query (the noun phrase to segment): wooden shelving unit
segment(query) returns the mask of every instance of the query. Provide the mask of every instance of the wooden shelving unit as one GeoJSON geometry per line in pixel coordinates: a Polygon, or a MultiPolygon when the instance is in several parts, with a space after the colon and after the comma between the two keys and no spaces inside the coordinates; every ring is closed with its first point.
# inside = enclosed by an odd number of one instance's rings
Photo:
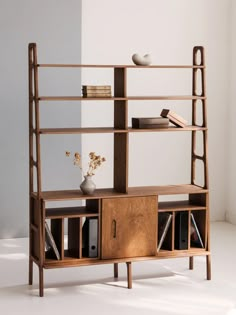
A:
{"type": "Polygon", "coordinates": [[[193,65],[157,65],[143,67],[131,65],[89,65],[67,64],[38,64],[37,57],[37,46],[32,42],[29,46],[29,184],[30,188],[29,197],[29,233],[30,237],[29,246],[29,284],[33,283],[33,262],[39,267],[39,295],[44,296],[44,269],[104,264],[114,264],[114,277],[118,277],[118,263],[127,263],[127,272],[128,288],[132,288],[132,262],[157,259],[184,257],[189,257],[189,268],[193,270],[193,256],[206,256],[207,280],[211,278],[209,227],[209,197],[208,174],[207,139],[207,124],[204,47],[193,47],[193,65]],[[42,191],[41,158],[41,138],[47,135],[74,134],[83,134],[86,133],[92,134],[103,133],[113,133],[114,145],[114,180],[113,187],[102,189],[97,189],[93,195],[83,195],[80,190],[42,191]],[[129,134],[141,132],[187,132],[191,133],[191,173],[189,183],[183,185],[128,187],[129,134]],[[58,67],[71,68],[107,68],[114,72],[114,96],[105,98],[85,98],[81,96],[40,96],[38,85],[38,68],[56,68],[58,67]],[[114,107],[114,125],[105,127],[79,128],[40,128],[40,102],[63,101],[99,102],[99,100],[112,102],[114,107]],[[191,125],[181,128],[171,126],[159,129],[133,129],[128,124],[128,111],[129,101],[140,101],[147,100],[192,101],[192,120],[191,125]],[[192,95],[148,96],[133,96],[127,95],[127,72],[131,69],[141,69],[145,71],[152,69],[188,69],[192,72],[192,95]],[[158,231],[161,227],[158,218],[164,214],[171,215],[171,223],[167,232],[166,243],[157,251],[159,243],[158,231]],[[59,253],[59,259],[50,251],[45,250],[46,237],[45,232],[45,221],[49,224],[51,231],[51,236],[59,253]],[[51,208],[49,203],[54,201],[61,202],[72,200],[84,200],[84,206],[51,208]],[[204,183],[201,187],[195,184],[196,160],[202,160],[204,167],[204,183]],[[89,239],[94,241],[96,245],[87,244],[88,251],[84,251],[85,235],[83,229],[85,219],[88,224],[94,224],[95,232],[91,229],[89,239]],[[203,246],[196,245],[192,240],[192,216],[194,218],[203,246]],[[185,230],[185,242],[183,249],[177,241],[180,232],[179,219],[181,215],[186,224],[180,227],[185,230]],[[197,133],[203,133],[203,154],[200,156],[196,153],[197,133]],[[159,201],[159,196],[184,195],[183,200],[167,201],[159,201]],[[202,125],[197,125],[197,102],[201,102],[202,110],[202,125]],[[199,72],[202,92],[198,95],[196,91],[199,72]],[[68,230],[68,245],[65,244],[65,223],[68,230]],[[91,248],[95,251],[90,255],[91,248]]]}

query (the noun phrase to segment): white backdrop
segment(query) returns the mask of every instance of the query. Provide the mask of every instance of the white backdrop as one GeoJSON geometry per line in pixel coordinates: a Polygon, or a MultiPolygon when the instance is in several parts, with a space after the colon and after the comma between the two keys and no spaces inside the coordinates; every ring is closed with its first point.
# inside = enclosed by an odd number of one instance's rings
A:
{"type": "MultiPolygon", "coordinates": [[[[44,63],[54,62],[123,64],[131,63],[131,56],[134,52],[152,54],[154,64],[175,64],[192,63],[192,46],[203,45],[206,50],[209,138],[210,196],[212,220],[223,220],[228,209],[227,217],[236,222],[234,213],[235,153],[233,118],[229,127],[229,113],[235,114],[234,98],[235,71],[235,42],[233,34],[235,27],[235,0],[148,0],[144,1],[134,0],[87,0],[83,1],[67,0],[0,0],[0,33],[1,47],[0,70],[0,146],[0,238],[28,236],[28,93],[27,46],[29,42],[38,42],[39,62],[44,63]],[[230,195],[225,194],[229,183],[230,195]],[[231,103],[229,96],[231,79],[231,103]]],[[[131,141],[129,185],[137,185],[176,182],[184,182],[188,181],[189,155],[183,155],[182,147],[190,140],[186,136],[167,139],[170,145],[166,145],[162,135],[131,135],[131,141]],[[173,157],[179,168],[170,177],[167,170],[172,161],[173,157]],[[160,166],[156,165],[155,155],[160,157],[160,166]],[[176,149],[177,139],[181,149],[176,149]]],[[[43,154],[49,157],[43,164],[43,186],[50,189],[66,187],[73,188],[78,187],[79,176],[64,157],[64,150],[80,149],[80,137],[63,137],[52,136],[43,138],[43,154]]],[[[94,150],[106,156],[108,161],[95,177],[98,187],[112,186],[112,135],[99,135],[97,136],[84,136],[82,140],[83,156],[89,151],[94,150]]],[[[80,124],[80,104],[46,104],[42,105],[42,121],[44,126],[55,125],[74,126],[80,124]]],[[[41,73],[40,92],[46,93],[50,91],[63,94],[76,93],[81,84],[80,72],[62,72],[58,71],[51,75],[47,71],[41,73]]],[[[164,93],[172,93],[173,84],[163,74],[152,71],[143,79],[144,74],[129,76],[130,92],[144,94],[154,93],[157,88],[164,93]]],[[[82,125],[107,125],[113,117],[112,105],[108,103],[99,104],[90,112],[92,104],[82,105],[82,125]]],[[[130,107],[129,116],[149,114],[159,114],[160,109],[170,104],[152,102],[145,104],[145,112],[142,105],[134,102],[130,107]]],[[[100,84],[102,77],[106,83],[113,79],[111,73],[93,75],[93,81],[100,84]]],[[[91,72],[82,72],[82,83],[91,82],[91,72]]],[[[178,107],[180,114],[188,116],[187,109],[188,105],[184,104],[178,107]]],[[[182,72],[179,82],[185,82],[188,88],[189,79],[182,72]]],[[[185,90],[185,86],[179,83],[176,88],[185,90]]]]}
{"type": "MultiPolygon", "coordinates": [[[[231,46],[230,37],[231,1],[213,0],[149,0],[145,1],[129,0],[102,0],[98,2],[91,0],[83,1],[82,22],[82,62],[100,64],[130,64],[132,53],[151,53],[154,64],[192,64],[192,47],[196,45],[203,45],[206,51],[209,141],[210,196],[211,214],[211,220],[224,220],[226,209],[226,169],[225,165],[228,158],[227,145],[228,131],[229,89],[229,75],[230,65],[229,61],[231,46]]],[[[189,182],[189,153],[183,153],[185,146],[189,147],[189,140],[188,135],[165,135],[161,134],[130,135],[130,163],[129,186],[158,184],[185,183],[189,182]]],[[[176,90],[185,92],[186,88],[190,88],[189,79],[184,73],[178,72],[177,85],[174,85],[174,74],[158,71],[153,71],[130,75],[128,83],[133,94],[146,94],[153,93],[157,90],[162,94],[174,94],[176,90]]],[[[83,153],[94,148],[107,156],[108,160],[107,166],[97,175],[96,180],[102,186],[112,186],[112,155],[113,145],[112,136],[99,135],[94,142],[93,136],[83,136],[82,141],[83,153]]],[[[107,125],[113,116],[113,108],[107,103],[98,104],[92,108],[97,115],[91,115],[92,106],[82,105],[82,123],[107,125]]],[[[160,114],[161,109],[172,105],[167,102],[147,102],[143,104],[132,102],[129,112],[129,118],[135,116],[155,116],[160,114]]],[[[110,80],[110,74],[103,75],[97,71],[93,73],[93,82],[102,84],[110,80]]],[[[189,116],[186,102],[175,108],[176,101],[172,108],[188,118],[189,116]]],[[[83,69],[82,76],[82,81],[90,83],[91,73],[83,69]]]]}

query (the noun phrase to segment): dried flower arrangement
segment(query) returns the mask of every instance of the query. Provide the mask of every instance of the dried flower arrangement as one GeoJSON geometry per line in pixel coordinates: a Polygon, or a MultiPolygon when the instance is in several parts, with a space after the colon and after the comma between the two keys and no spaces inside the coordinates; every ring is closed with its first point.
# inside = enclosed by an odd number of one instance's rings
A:
{"type": "MultiPolygon", "coordinates": [[[[90,152],[89,154],[89,158],[88,169],[86,173],[87,174],[84,174],[82,166],[82,161],[80,153],[76,152],[74,154],[73,164],[79,167],[81,170],[84,176],[93,176],[96,169],[97,170],[102,164],[102,163],[106,161],[105,157],[101,157],[100,155],[96,155],[95,152],[90,152]]],[[[70,157],[71,153],[70,151],[66,151],[66,156],[69,157],[70,157]]]]}

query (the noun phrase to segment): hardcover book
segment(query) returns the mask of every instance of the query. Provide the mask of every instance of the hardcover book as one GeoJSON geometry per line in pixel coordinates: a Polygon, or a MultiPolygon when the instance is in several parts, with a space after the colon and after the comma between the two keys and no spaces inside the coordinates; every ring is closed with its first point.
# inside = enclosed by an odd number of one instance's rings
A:
{"type": "Polygon", "coordinates": [[[169,118],[170,122],[171,122],[175,125],[179,127],[185,127],[187,124],[187,120],[186,120],[182,117],[174,112],[168,109],[163,109],[161,113],[161,116],[164,117],[169,118]]]}
{"type": "Polygon", "coordinates": [[[100,90],[111,91],[111,86],[109,85],[82,85],[82,90],[85,91],[98,91],[100,90]]]}
{"type": "Polygon", "coordinates": [[[111,97],[111,93],[110,92],[106,92],[102,91],[103,92],[83,92],[83,97],[111,97]]]}
{"type": "Polygon", "coordinates": [[[169,123],[169,119],[168,118],[158,117],[143,117],[141,118],[132,118],[132,128],[155,128],[168,127],[169,123]]]}

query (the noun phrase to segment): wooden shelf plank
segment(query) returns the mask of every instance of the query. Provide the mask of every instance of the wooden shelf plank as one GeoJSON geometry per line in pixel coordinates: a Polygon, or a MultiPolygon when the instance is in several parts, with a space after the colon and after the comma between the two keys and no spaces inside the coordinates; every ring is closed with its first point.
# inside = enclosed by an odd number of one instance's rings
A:
{"type": "Polygon", "coordinates": [[[40,134],[77,134],[96,133],[127,133],[127,130],[121,129],[117,129],[110,127],[96,127],[94,128],[41,128],[39,131],[40,134]]]}
{"type": "MultiPolygon", "coordinates": [[[[187,126],[183,128],[178,127],[174,126],[170,126],[168,127],[163,128],[141,129],[130,128],[126,129],[118,129],[110,127],[104,127],[82,128],[42,128],[39,130],[39,134],[83,134],[90,133],[88,134],[97,133],[126,133],[147,132],[169,132],[174,131],[172,132],[187,131],[198,131],[207,130],[207,128],[206,127],[194,126],[187,126]]],[[[34,133],[36,133],[36,130],[34,130],[34,133]]]]}
{"type": "Polygon", "coordinates": [[[95,101],[102,100],[109,100],[113,101],[115,100],[119,101],[130,100],[130,101],[135,100],[143,100],[147,101],[150,100],[202,100],[207,98],[203,96],[182,95],[178,95],[168,96],[163,95],[165,96],[137,96],[117,97],[85,97],[87,98],[80,96],[39,96],[38,99],[40,101],[92,101],[97,100],[95,101]]]}
{"type": "Polygon", "coordinates": [[[162,251],[158,252],[157,256],[134,257],[115,259],[106,259],[104,260],[96,258],[85,258],[81,259],[69,257],[63,260],[47,259],[44,263],[44,268],[47,269],[69,267],[73,267],[104,264],[120,263],[130,261],[130,262],[141,261],[155,260],[169,258],[183,257],[200,256],[205,256],[210,255],[210,252],[204,249],[200,248],[192,248],[189,250],[182,250],[166,251],[162,251]]]}
{"type": "MultiPolygon", "coordinates": [[[[46,191],[41,193],[41,199],[48,201],[76,200],[94,199],[123,197],[132,196],[138,196],[161,195],[167,195],[184,194],[188,194],[207,193],[208,190],[195,185],[187,184],[182,185],[157,186],[133,187],[129,188],[127,193],[122,193],[118,192],[112,188],[97,189],[93,195],[85,195],[79,190],[46,191]]],[[[37,193],[35,192],[31,194],[33,198],[37,199],[37,193]]]]}
{"type": "Polygon", "coordinates": [[[205,66],[201,65],[154,65],[145,66],[129,65],[107,65],[81,64],[37,64],[37,67],[46,68],[150,68],[148,69],[152,68],[154,69],[159,68],[170,69],[174,68],[181,69],[194,69],[194,68],[198,69],[205,68],[205,66]]]}
{"type": "Polygon", "coordinates": [[[158,205],[158,211],[161,212],[170,211],[195,210],[206,210],[206,206],[203,206],[198,204],[194,204],[192,203],[188,200],[180,200],[182,201],[177,201],[159,202],[158,205]]]}
{"type": "Polygon", "coordinates": [[[84,207],[63,207],[59,208],[47,208],[46,211],[46,217],[47,219],[64,218],[83,217],[93,217],[98,216],[98,212],[89,210],[84,207]]]}
{"type": "Polygon", "coordinates": [[[200,131],[207,130],[207,128],[205,127],[197,126],[193,126],[189,125],[187,126],[182,128],[182,127],[171,126],[159,128],[149,128],[145,129],[139,128],[129,128],[128,131],[131,132],[169,132],[174,131],[172,132],[187,131],[200,131]]]}

